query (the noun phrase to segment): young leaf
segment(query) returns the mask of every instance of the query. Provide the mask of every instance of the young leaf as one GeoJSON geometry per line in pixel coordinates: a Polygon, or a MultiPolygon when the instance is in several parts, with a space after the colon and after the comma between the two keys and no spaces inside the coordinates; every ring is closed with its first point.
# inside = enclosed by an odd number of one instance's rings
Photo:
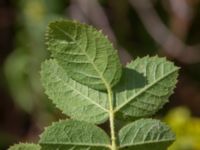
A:
{"type": "Polygon", "coordinates": [[[35,144],[23,143],[19,143],[21,144],[17,144],[12,146],[7,150],[40,150],[41,148],[39,145],[35,144]]]}
{"type": "Polygon", "coordinates": [[[68,77],[68,75],[62,67],[58,65],[57,61],[55,60],[47,60],[42,64],[41,71],[41,79],[44,87],[46,91],[46,93],[57,107],[61,109],[64,113],[71,117],[75,119],[82,120],[89,122],[96,123],[102,123],[108,119],[108,109],[107,94],[87,87],[87,86],[82,85],[68,77]]]}
{"type": "Polygon", "coordinates": [[[42,150],[53,150],[57,149],[62,150],[109,150],[109,146],[110,142],[109,138],[105,132],[101,129],[92,124],[84,122],[68,120],[69,121],[63,121],[55,123],[51,126],[46,128],[46,130],[42,133],[41,138],[39,142],[42,148],[42,150]]]}
{"type": "Polygon", "coordinates": [[[121,76],[121,65],[118,57],[117,52],[113,47],[109,41],[102,33],[91,27],[87,25],[81,24],[77,22],[67,21],[58,21],[52,22],[49,26],[47,33],[47,45],[52,55],[58,62],[67,72],[70,77],[79,82],[95,89],[105,89],[114,86],[119,80],[121,76]]]}
{"type": "Polygon", "coordinates": [[[122,115],[124,117],[133,117],[137,118],[140,117],[144,117],[152,115],[160,109],[167,102],[169,97],[172,93],[174,88],[177,81],[178,71],[178,67],[174,66],[174,64],[170,62],[163,58],[153,57],[146,57],[142,58],[139,58],[127,65],[127,66],[124,70],[122,78],[115,90],[116,94],[116,105],[115,112],[118,112],[118,115],[122,115]]]}
{"type": "Polygon", "coordinates": [[[147,119],[141,119],[127,125],[120,130],[119,135],[120,150],[130,150],[134,149],[143,150],[166,150],[168,146],[172,144],[172,143],[175,139],[175,135],[171,132],[169,127],[157,120],[147,119]]]}

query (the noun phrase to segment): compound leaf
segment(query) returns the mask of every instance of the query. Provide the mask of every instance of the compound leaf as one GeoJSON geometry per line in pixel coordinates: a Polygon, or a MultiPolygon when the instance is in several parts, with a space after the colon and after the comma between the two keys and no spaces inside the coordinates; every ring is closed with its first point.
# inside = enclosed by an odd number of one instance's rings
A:
{"type": "Polygon", "coordinates": [[[99,89],[104,90],[109,86],[110,87],[114,86],[119,80],[121,76],[121,65],[118,57],[117,52],[113,47],[110,42],[103,34],[92,27],[87,25],[78,23],[79,22],[66,21],[57,21],[50,23],[47,33],[47,46],[51,53],[53,58],[55,58],[62,67],[66,70],[68,75],[75,80],[79,82],[95,89],[99,89]]]}
{"type": "Polygon", "coordinates": [[[42,133],[41,138],[39,142],[42,148],[42,150],[53,150],[57,149],[62,150],[109,150],[110,141],[108,135],[101,129],[92,124],[84,122],[77,121],[71,120],[65,120],[67,121],[63,121],[55,123],[51,126],[46,128],[44,132],[42,133]]]}
{"type": "Polygon", "coordinates": [[[142,58],[139,58],[127,65],[127,66],[124,70],[122,78],[120,82],[115,89],[116,95],[116,105],[115,112],[118,112],[118,116],[123,116],[123,118],[130,117],[136,118],[140,117],[144,117],[152,115],[156,112],[161,108],[162,108],[164,104],[168,102],[168,98],[173,92],[173,90],[177,81],[178,71],[178,67],[174,66],[174,64],[168,61],[164,58],[152,57],[146,57],[142,58]]]}
{"type": "Polygon", "coordinates": [[[22,143],[18,143],[20,144],[16,144],[10,147],[8,150],[39,150],[42,148],[38,145],[36,144],[22,143]]]}
{"type": "Polygon", "coordinates": [[[157,120],[147,119],[141,119],[127,125],[120,130],[119,135],[120,150],[130,150],[134,149],[143,150],[166,150],[168,146],[172,144],[172,143],[175,139],[175,136],[171,131],[169,127],[157,120]]]}
{"type": "Polygon", "coordinates": [[[83,120],[88,122],[97,123],[101,123],[107,120],[108,118],[108,109],[107,94],[103,92],[97,91],[81,84],[75,81],[68,77],[68,75],[64,69],[60,66],[58,64],[56,60],[46,60],[42,65],[41,70],[41,80],[45,89],[46,93],[52,100],[54,104],[66,114],[71,117],[78,120],[83,120]]]}

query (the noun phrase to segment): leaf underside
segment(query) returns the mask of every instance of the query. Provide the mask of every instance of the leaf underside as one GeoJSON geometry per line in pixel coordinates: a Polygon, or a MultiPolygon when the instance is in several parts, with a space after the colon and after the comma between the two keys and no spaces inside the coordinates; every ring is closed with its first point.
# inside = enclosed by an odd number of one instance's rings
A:
{"type": "Polygon", "coordinates": [[[172,143],[175,139],[175,136],[171,131],[169,127],[157,120],[147,119],[141,119],[127,125],[120,130],[119,135],[120,150],[131,150],[135,149],[142,150],[166,150],[168,146],[172,144],[172,143]]]}
{"type": "Polygon", "coordinates": [[[139,58],[129,64],[123,69],[123,73],[121,81],[115,89],[116,95],[116,106],[115,110],[118,114],[118,116],[122,116],[122,118],[131,117],[135,118],[144,117],[152,115],[162,108],[168,101],[169,96],[173,93],[177,80],[178,72],[178,67],[174,66],[174,64],[168,61],[164,58],[159,58],[156,56],[154,57],[149,57],[139,58]]]}
{"type": "Polygon", "coordinates": [[[57,149],[62,150],[109,150],[110,140],[106,133],[101,129],[92,124],[89,123],[72,120],[65,120],[67,121],[62,121],[55,123],[51,126],[47,127],[40,137],[40,141],[39,142],[42,148],[42,150],[53,150],[57,149]]]}
{"type": "Polygon", "coordinates": [[[12,146],[7,150],[40,150],[41,148],[39,145],[35,144],[21,143],[19,144],[17,144],[12,146]]]}
{"type": "MultiPolygon", "coordinates": [[[[117,53],[112,46],[107,38],[100,32],[89,26],[75,22],[69,21],[57,21],[50,24],[47,33],[47,44],[48,48],[51,53],[52,59],[47,60],[42,64],[41,73],[41,79],[46,93],[56,106],[73,119],[58,122],[47,128],[42,134],[39,142],[42,150],[53,150],[57,149],[62,150],[111,150],[111,144],[110,139],[104,131],[90,123],[99,124],[103,123],[109,118],[109,114],[115,113],[114,116],[124,120],[128,118],[135,119],[152,115],[162,108],[164,104],[168,102],[168,98],[172,94],[177,80],[178,72],[178,68],[164,58],[150,57],[138,58],[123,68],[123,73],[121,78],[122,68],[117,53]],[[111,104],[113,99],[113,109],[109,105],[109,99],[111,104]],[[110,95],[103,91],[105,88],[110,95]],[[111,97],[113,91],[113,97],[111,97]]],[[[119,150],[130,150],[134,149],[145,150],[164,150],[174,141],[175,137],[168,127],[159,121],[150,119],[141,119],[127,125],[121,129],[117,138],[119,150]]]]}
{"type": "Polygon", "coordinates": [[[103,34],[92,27],[87,25],[76,22],[68,21],[56,21],[48,25],[49,27],[47,33],[47,44],[48,48],[51,53],[53,58],[55,58],[62,67],[66,70],[68,75],[75,80],[92,88],[97,89],[105,90],[107,86],[111,87],[115,85],[119,80],[121,76],[121,66],[117,52],[113,47],[110,42],[103,34]]]}
{"type": "Polygon", "coordinates": [[[97,91],[81,84],[75,81],[68,77],[68,75],[62,67],[58,65],[57,61],[52,59],[46,61],[42,64],[41,75],[41,80],[44,87],[46,93],[56,106],[69,116],[75,119],[81,120],[94,123],[101,123],[105,122],[108,118],[108,109],[107,94],[103,92],[97,91]]]}

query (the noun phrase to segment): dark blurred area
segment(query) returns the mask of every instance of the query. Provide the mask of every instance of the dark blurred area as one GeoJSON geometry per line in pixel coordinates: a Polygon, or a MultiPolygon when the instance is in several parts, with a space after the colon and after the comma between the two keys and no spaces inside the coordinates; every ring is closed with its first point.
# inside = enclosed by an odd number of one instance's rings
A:
{"type": "Polygon", "coordinates": [[[109,38],[119,52],[122,63],[124,64],[137,57],[142,57],[146,55],[157,55],[166,57],[180,67],[180,75],[176,90],[170,98],[170,102],[160,113],[162,118],[171,125],[177,134],[177,142],[169,150],[200,150],[200,57],[200,0],[98,0],[34,0],[30,1],[26,0],[0,0],[0,149],[5,149],[9,146],[20,141],[25,141],[34,142],[38,140],[38,136],[45,126],[63,116],[59,111],[52,106],[51,101],[47,99],[41,86],[39,73],[41,62],[49,56],[45,47],[44,36],[47,25],[50,21],[61,18],[74,19],[84,22],[102,30],[109,38]],[[182,132],[178,130],[184,128],[182,132]],[[191,129],[196,131],[191,133],[191,129]],[[188,132],[182,133],[184,131],[188,132]]]}

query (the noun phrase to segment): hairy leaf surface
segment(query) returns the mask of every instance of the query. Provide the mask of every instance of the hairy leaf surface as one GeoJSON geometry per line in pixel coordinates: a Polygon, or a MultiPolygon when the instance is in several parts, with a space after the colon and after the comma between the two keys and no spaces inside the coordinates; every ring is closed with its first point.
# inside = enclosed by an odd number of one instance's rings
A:
{"type": "Polygon", "coordinates": [[[169,127],[157,120],[147,119],[141,119],[127,125],[120,130],[119,135],[120,150],[134,150],[132,149],[141,150],[166,150],[168,146],[172,144],[172,143],[175,139],[175,136],[171,131],[169,127]]]}
{"type": "Polygon", "coordinates": [[[44,132],[42,133],[41,138],[39,142],[42,148],[42,150],[53,150],[57,149],[62,150],[109,150],[109,146],[110,142],[109,138],[105,132],[101,129],[92,124],[84,122],[69,120],[67,121],[63,121],[55,123],[51,126],[46,128],[44,132]]]}
{"type": "Polygon", "coordinates": [[[164,58],[152,57],[146,57],[142,58],[139,58],[127,65],[127,66],[123,71],[123,75],[121,81],[115,89],[116,94],[116,105],[115,112],[118,112],[118,116],[129,117],[133,117],[135,118],[148,116],[153,114],[163,107],[164,104],[168,102],[168,98],[173,92],[173,90],[177,81],[178,71],[178,67],[174,66],[174,64],[168,61],[164,58]]]}
{"type": "Polygon", "coordinates": [[[17,144],[12,146],[7,150],[40,150],[41,148],[38,144],[34,144],[24,143],[19,143],[21,144],[17,144]]]}
{"type": "Polygon", "coordinates": [[[68,75],[64,69],[60,66],[58,64],[56,60],[48,60],[43,63],[41,70],[41,79],[47,95],[52,99],[53,103],[66,114],[71,117],[75,119],[82,120],[89,122],[96,123],[101,123],[107,120],[108,118],[108,107],[107,94],[103,92],[97,91],[81,84],[75,81],[68,77],[68,75]]]}
{"type": "Polygon", "coordinates": [[[93,88],[98,89],[106,89],[107,86],[111,87],[115,85],[119,80],[121,76],[121,65],[118,57],[117,52],[113,47],[109,41],[102,33],[91,27],[87,25],[75,22],[69,21],[57,21],[50,24],[47,33],[47,42],[48,48],[52,54],[52,55],[58,62],[67,72],[70,77],[79,82],[93,88]]]}

